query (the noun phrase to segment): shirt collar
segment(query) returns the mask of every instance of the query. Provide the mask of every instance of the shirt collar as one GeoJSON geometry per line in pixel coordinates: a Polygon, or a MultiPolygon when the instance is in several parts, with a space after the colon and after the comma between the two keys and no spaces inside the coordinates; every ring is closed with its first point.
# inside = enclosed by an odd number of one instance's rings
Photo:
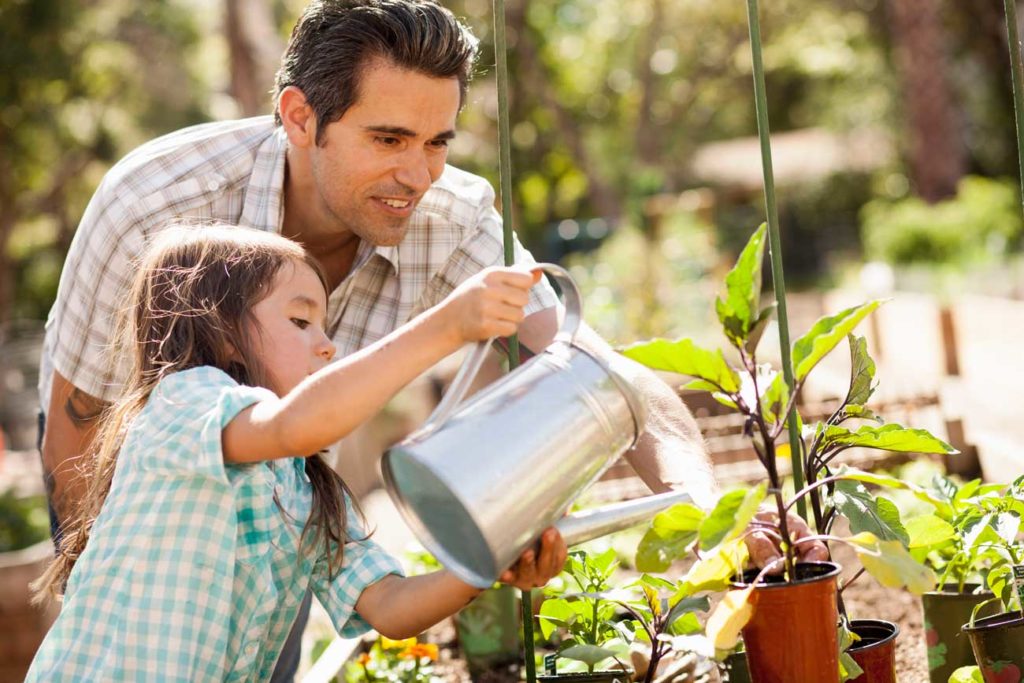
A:
{"type": "Polygon", "coordinates": [[[249,180],[245,192],[243,209],[240,221],[245,226],[273,232],[280,233],[283,225],[283,198],[287,139],[282,127],[277,125],[257,150],[249,180]]]}

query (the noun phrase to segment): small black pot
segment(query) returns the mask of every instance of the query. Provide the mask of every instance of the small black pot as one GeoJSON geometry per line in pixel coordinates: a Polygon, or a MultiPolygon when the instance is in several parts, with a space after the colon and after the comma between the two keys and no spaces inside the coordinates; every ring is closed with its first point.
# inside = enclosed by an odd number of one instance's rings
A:
{"type": "MultiPolygon", "coordinates": [[[[949,678],[956,669],[973,664],[975,660],[968,636],[960,630],[969,620],[976,605],[994,597],[990,591],[975,592],[979,584],[965,584],[962,592],[954,590],[944,590],[924,593],[921,598],[927,651],[930,683],[947,683],[949,678]]],[[[998,613],[998,606],[993,603],[982,608],[978,616],[985,617],[998,613]]]]}
{"type": "Polygon", "coordinates": [[[964,625],[963,630],[970,638],[977,663],[987,683],[1019,682],[1024,679],[1024,614],[1018,612],[1006,612],[975,621],[974,625],[964,625]]]}

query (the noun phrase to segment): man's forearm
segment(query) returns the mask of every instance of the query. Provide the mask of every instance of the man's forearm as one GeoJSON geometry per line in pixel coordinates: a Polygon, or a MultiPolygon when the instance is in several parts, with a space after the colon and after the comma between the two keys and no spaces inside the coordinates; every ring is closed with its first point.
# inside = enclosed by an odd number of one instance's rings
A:
{"type": "Polygon", "coordinates": [[[82,462],[81,457],[91,446],[98,420],[107,404],[78,389],[55,371],[51,392],[51,398],[47,413],[42,448],[42,462],[48,497],[59,521],[63,523],[73,514],[85,491],[85,481],[80,475],[82,462]]]}

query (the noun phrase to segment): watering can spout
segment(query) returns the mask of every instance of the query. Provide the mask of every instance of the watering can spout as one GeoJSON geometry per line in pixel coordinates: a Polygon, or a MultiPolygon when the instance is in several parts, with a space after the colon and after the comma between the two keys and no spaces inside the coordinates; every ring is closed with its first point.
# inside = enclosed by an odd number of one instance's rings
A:
{"type": "Polygon", "coordinates": [[[692,503],[691,495],[684,491],[672,491],[664,493],[574,513],[563,518],[554,525],[559,531],[567,545],[571,547],[648,521],[661,511],[675,504],[692,503]]]}

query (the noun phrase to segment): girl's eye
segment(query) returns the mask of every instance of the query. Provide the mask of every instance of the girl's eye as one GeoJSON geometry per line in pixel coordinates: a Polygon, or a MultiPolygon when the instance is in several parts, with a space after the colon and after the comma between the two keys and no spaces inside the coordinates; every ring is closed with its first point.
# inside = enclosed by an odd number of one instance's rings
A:
{"type": "Polygon", "coordinates": [[[291,318],[291,322],[301,329],[303,330],[307,328],[310,324],[310,322],[302,319],[296,318],[291,318]]]}

